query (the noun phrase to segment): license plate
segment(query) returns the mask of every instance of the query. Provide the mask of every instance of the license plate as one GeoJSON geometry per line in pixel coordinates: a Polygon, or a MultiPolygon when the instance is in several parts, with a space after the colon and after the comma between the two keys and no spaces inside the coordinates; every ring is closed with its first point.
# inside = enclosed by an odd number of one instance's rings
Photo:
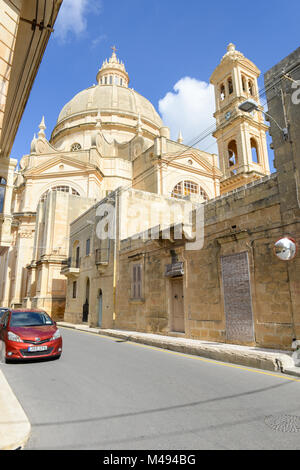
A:
{"type": "Polygon", "coordinates": [[[44,351],[48,349],[47,346],[31,346],[33,347],[29,347],[28,350],[30,352],[35,352],[44,351]]]}

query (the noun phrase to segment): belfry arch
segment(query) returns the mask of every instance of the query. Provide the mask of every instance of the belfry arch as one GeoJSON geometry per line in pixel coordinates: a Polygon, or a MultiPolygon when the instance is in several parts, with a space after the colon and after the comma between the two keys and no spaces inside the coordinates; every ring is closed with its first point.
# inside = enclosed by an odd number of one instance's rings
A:
{"type": "Polygon", "coordinates": [[[228,45],[226,54],[222,57],[221,61],[211,76],[210,81],[215,87],[216,111],[214,115],[216,119],[216,129],[213,135],[217,140],[220,165],[223,176],[221,183],[221,194],[224,194],[260,178],[270,173],[266,139],[266,132],[268,128],[264,121],[263,115],[259,109],[252,114],[244,111],[239,107],[243,102],[254,97],[260,107],[259,98],[255,96],[257,92],[257,82],[260,72],[254,63],[245,57],[241,52],[236,50],[235,45],[231,43],[228,45]],[[227,97],[224,101],[220,96],[220,86],[226,82],[227,97]]]}

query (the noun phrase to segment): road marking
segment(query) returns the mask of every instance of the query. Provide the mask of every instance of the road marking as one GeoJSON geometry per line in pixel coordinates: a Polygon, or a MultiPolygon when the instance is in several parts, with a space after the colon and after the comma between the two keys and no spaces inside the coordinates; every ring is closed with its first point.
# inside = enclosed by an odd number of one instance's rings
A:
{"type": "MultiPolygon", "coordinates": [[[[150,349],[175,355],[204,362],[210,363],[218,365],[237,369],[270,376],[292,381],[296,382],[300,382],[300,380],[283,374],[281,375],[274,373],[265,371],[261,371],[254,368],[249,368],[216,360],[200,357],[195,355],[191,355],[187,353],[182,353],[158,347],[143,344],[129,340],[125,343],[129,344],[150,349]]],[[[120,338],[109,336],[99,334],[77,329],[74,330],[76,331],[99,337],[116,341],[120,340],[120,338]]],[[[66,330],[71,328],[65,327],[66,330]]]]}

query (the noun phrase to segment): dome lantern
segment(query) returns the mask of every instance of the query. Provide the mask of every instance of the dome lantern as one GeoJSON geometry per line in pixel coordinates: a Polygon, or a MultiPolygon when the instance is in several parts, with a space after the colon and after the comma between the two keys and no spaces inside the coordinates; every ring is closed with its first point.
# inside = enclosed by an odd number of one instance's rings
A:
{"type": "Polygon", "coordinates": [[[106,59],[103,63],[101,68],[98,72],[96,78],[99,85],[117,85],[125,87],[128,87],[129,83],[129,77],[125,67],[124,63],[117,58],[115,46],[112,46],[113,51],[112,55],[109,60],[106,59]]]}
{"type": "Polygon", "coordinates": [[[114,139],[120,143],[128,142],[136,135],[142,134],[152,143],[156,137],[160,135],[160,130],[163,126],[162,119],[150,101],[128,86],[129,78],[124,65],[117,57],[114,47],[111,58],[105,61],[98,73],[97,78],[98,84],[89,87],[79,92],[64,106],[59,114],[56,124],[51,134],[50,143],[57,148],[68,148],[81,137],[89,143],[89,133],[101,128],[103,135],[109,140],[114,139]],[[112,81],[115,75],[119,81],[112,81]],[[111,84],[109,79],[112,75],[111,84]]]}

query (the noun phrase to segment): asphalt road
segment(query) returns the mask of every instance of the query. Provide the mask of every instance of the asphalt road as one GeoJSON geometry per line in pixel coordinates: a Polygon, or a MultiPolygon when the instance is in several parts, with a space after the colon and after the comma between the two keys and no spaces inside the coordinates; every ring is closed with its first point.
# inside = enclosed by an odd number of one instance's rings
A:
{"type": "Polygon", "coordinates": [[[205,449],[300,449],[300,381],[284,375],[226,364],[122,341],[112,338],[61,328],[63,336],[63,354],[59,360],[23,363],[4,364],[0,366],[26,413],[32,426],[32,434],[25,449],[112,449],[148,450],[205,449]]]}

